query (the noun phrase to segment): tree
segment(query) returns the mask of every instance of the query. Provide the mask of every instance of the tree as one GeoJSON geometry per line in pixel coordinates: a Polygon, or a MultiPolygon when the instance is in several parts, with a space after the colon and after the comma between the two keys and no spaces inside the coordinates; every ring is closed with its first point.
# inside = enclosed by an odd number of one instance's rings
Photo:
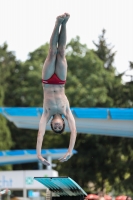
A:
{"type": "Polygon", "coordinates": [[[13,144],[9,128],[8,128],[6,119],[1,115],[0,116],[0,139],[1,137],[0,144],[0,150],[9,150],[12,146],[13,144]]]}
{"type": "MultiPolygon", "coordinates": [[[[128,106],[129,107],[133,107],[133,75],[129,74],[131,75],[126,75],[128,76],[132,77],[131,78],[129,82],[126,82],[125,86],[124,84],[124,93],[125,91],[124,95],[125,94],[124,98],[125,96],[124,100],[127,102],[128,106]]],[[[130,61],[129,64],[129,69],[130,67],[129,71],[133,70],[133,62],[130,61]]]]}
{"type": "MultiPolygon", "coordinates": [[[[109,47],[111,46],[111,44],[107,44],[105,37],[106,30],[104,29],[103,28],[102,33],[99,37],[99,39],[98,43],[92,42],[95,44],[96,48],[95,52],[98,56],[104,63],[104,68],[108,71],[109,75],[110,76],[105,76],[104,79],[108,93],[108,98],[111,99],[112,99],[110,106],[117,107],[131,107],[132,103],[127,97],[129,96],[129,90],[127,86],[126,88],[124,84],[122,84],[122,75],[123,77],[124,73],[125,72],[121,73],[116,72],[116,68],[113,65],[114,60],[116,52],[112,52],[113,47],[109,47]]],[[[106,107],[107,105],[107,101],[104,105],[106,107]]],[[[132,66],[132,61],[130,65],[132,66]]],[[[100,106],[104,106],[102,105],[100,105],[100,106]]]]}
{"type": "Polygon", "coordinates": [[[8,88],[8,86],[9,82],[7,81],[8,79],[9,74],[10,76],[10,70],[14,65],[15,58],[14,53],[7,50],[8,47],[6,43],[4,43],[0,48],[0,71],[1,75],[0,82],[0,87],[1,91],[0,98],[1,107],[4,103],[5,99],[5,93],[8,88]]]}
{"type": "Polygon", "coordinates": [[[100,60],[93,50],[89,50],[86,46],[87,45],[83,45],[80,43],[80,39],[78,36],[75,40],[73,39],[68,43],[67,48],[68,75],[67,79],[66,90],[66,94],[68,95],[70,102],[71,106],[82,107],[90,107],[96,106],[94,107],[105,106],[112,106],[113,104],[113,99],[111,99],[108,95],[108,91],[105,84],[106,80],[110,79],[110,73],[104,69],[103,65],[104,65],[103,61],[100,60]],[[82,49],[83,53],[80,53],[82,49]]]}
{"type": "MultiPolygon", "coordinates": [[[[5,96],[5,92],[8,87],[7,78],[9,74],[8,70],[6,70],[6,65],[10,65],[8,66],[12,67],[12,63],[14,58],[14,54],[12,52],[8,52],[7,50],[7,46],[8,47],[6,43],[4,43],[0,48],[0,75],[1,73],[0,80],[0,106],[3,106],[4,104],[5,96]]],[[[7,120],[0,114],[0,146],[0,150],[9,150],[13,145],[13,143],[10,130],[7,124],[7,120]]],[[[12,169],[12,167],[10,166],[3,166],[5,167],[0,167],[0,170],[6,169],[4,170],[12,169]]]]}
{"type": "MultiPolygon", "coordinates": [[[[7,121],[0,113],[0,150],[10,150],[10,149],[13,145],[11,134],[9,127],[7,125],[7,121]]],[[[10,165],[6,166],[2,166],[2,168],[0,165],[0,170],[8,170],[12,169],[12,166],[10,165]]]]}
{"type": "Polygon", "coordinates": [[[93,41],[93,42],[97,49],[95,52],[98,56],[104,63],[104,67],[109,70],[113,69],[112,68],[112,64],[113,66],[114,59],[116,52],[112,52],[113,47],[110,47],[110,44],[107,44],[105,37],[106,30],[104,29],[103,28],[102,33],[99,37],[99,39],[98,44],[93,41]]]}

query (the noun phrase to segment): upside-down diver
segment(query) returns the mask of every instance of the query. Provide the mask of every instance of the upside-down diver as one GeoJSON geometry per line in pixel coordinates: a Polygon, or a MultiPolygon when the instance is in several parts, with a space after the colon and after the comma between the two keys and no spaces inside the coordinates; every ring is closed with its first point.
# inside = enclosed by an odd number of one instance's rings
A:
{"type": "Polygon", "coordinates": [[[44,63],[44,65],[42,71],[42,82],[44,94],[43,106],[44,110],[40,120],[38,133],[37,140],[37,156],[40,161],[45,165],[49,165],[50,163],[42,157],[41,153],[41,149],[43,140],[43,135],[44,137],[47,122],[52,118],[51,123],[51,127],[54,132],[58,134],[61,134],[64,130],[65,126],[65,122],[62,116],[64,116],[68,122],[69,127],[71,132],[69,145],[67,153],[61,158],[59,159],[61,163],[62,162],[66,161],[71,157],[74,146],[76,139],[77,133],[76,129],[75,120],[71,111],[70,108],[69,102],[65,94],[65,89],[64,87],[66,82],[67,70],[67,62],[65,57],[66,39],[66,24],[70,16],[68,13],[64,13],[64,14],[57,17],[56,19],[55,26],[50,39],[50,46],[48,55],[44,63]]]}

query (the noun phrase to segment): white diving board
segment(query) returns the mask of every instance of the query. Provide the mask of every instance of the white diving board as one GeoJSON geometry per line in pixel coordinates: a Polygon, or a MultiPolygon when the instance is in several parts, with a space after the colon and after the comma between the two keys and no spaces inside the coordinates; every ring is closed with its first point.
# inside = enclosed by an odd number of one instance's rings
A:
{"type": "MultiPolygon", "coordinates": [[[[37,149],[26,149],[24,150],[10,150],[0,151],[0,166],[2,166],[10,164],[20,164],[27,163],[38,162],[39,165],[42,169],[41,162],[40,163],[37,157],[36,150],[37,149]]],[[[48,168],[46,169],[52,169],[52,160],[55,160],[60,158],[66,154],[68,150],[67,148],[64,148],[60,149],[43,149],[41,150],[42,156],[48,160],[51,165],[46,167],[48,168]]],[[[76,154],[77,152],[78,151],[74,150],[73,149],[72,154],[76,154]]]]}
{"type": "MultiPolygon", "coordinates": [[[[133,138],[133,108],[71,108],[71,110],[75,119],[76,123],[77,132],[80,133],[85,133],[99,135],[113,136],[122,137],[133,138]]],[[[37,107],[15,107],[11,108],[7,107],[1,107],[0,110],[0,114],[1,114],[6,117],[9,121],[13,122],[18,128],[39,130],[38,129],[39,123],[43,110],[43,108],[37,107]]],[[[50,120],[46,126],[46,130],[51,130],[50,124],[50,120]]],[[[67,121],[66,124],[65,131],[70,132],[67,121]]]]}

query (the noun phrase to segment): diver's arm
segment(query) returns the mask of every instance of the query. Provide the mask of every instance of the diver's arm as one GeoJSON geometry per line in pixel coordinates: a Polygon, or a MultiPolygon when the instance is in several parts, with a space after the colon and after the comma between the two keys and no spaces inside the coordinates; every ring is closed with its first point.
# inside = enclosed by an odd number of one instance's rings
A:
{"type": "Polygon", "coordinates": [[[66,118],[68,122],[69,127],[71,132],[70,137],[69,147],[67,153],[61,158],[58,160],[61,162],[67,161],[72,155],[72,151],[74,147],[76,139],[77,134],[75,120],[71,111],[70,108],[67,110],[66,117],[66,118]]]}
{"type": "Polygon", "coordinates": [[[46,162],[48,161],[44,159],[41,154],[41,151],[43,139],[45,133],[47,121],[48,121],[48,117],[47,114],[43,113],[40,120],[39,124],[39,128],[37,138],[37,142],[36,146],[37,156],[40,161],[45,165],[49,165],[51,163],[46,162]]]}
{"type": "Polygon", "coordinates": [[[76,125],[75,120],[71,111],[70,108],[67,110],[67,115],[66,116],[70,130],[71,134],[70,135],[70,140],[69,145],[68,152],[72,153],[72,151],[74,147],[76,139],[77,133],[76,129],[76,125]]]}

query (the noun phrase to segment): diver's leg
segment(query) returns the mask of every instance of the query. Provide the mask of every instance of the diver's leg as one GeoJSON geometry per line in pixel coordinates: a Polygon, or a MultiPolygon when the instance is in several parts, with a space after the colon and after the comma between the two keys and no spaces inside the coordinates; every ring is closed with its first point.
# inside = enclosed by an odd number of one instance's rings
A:
{"type": "Polygon", "coordinates": [[[61,24],[64,19],[64,16],[66,15],[61,15],[57,17],[56,20],[53,32],[52,33],[50,40],[50,46],[49,50],[48,55],[44,63],[43,69],[42,72],[42,79],[46,80],[50,78],[53,74],[55,71],[55,64],[57,53],[57,46],[59,34],[59,28],[61,24]]]}
{"type": "Polygon", "coordinates": [[[65,56],[66,41],[67,37],[66,30],[66,24],[70,16],[68,13],[65,13],[66,17],[65,15],[65,18],[62,23],[60,32],[59,36],[58,45],[58,49],[57,56],[56,65],[55,72],[60,79],[62,80],[66,80],[67,72],[67,62],[65,56]]]}

